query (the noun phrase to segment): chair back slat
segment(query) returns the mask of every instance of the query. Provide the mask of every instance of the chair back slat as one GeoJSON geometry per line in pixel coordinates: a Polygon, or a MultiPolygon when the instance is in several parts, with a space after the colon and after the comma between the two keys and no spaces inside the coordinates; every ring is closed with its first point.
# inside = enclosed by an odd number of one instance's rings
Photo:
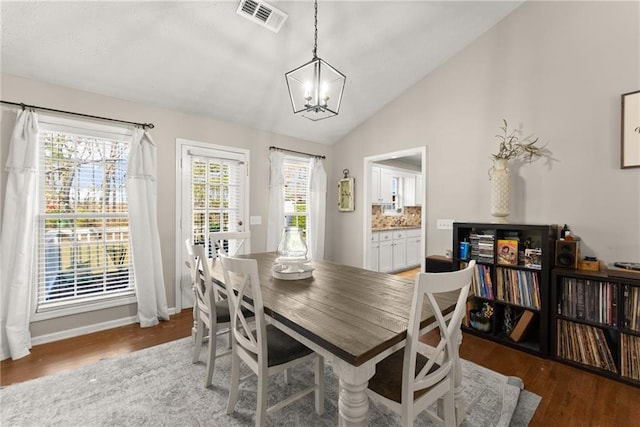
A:
{"type": "Polygon", "coordinates": [[[219,297],[216,290],[214,289],[210,274],[205,250],[203,245],[192,245],[192,253],[193,253],[191,262],[192,270],[192,276],[196,276],[195,283],[195,291],[196,303],[203,312],[208,313],[214,313],[215,303],[219,297]],[[200,271],[202,274],[202,278],[200,278],[200,271]]]}

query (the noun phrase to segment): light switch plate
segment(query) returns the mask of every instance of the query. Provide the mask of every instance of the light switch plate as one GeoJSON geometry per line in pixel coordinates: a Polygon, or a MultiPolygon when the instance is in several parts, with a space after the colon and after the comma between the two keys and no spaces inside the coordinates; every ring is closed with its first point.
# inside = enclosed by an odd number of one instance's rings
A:
{"type": "Polygon", "coordinates": [[[453,229],[453,224],[455,220],[451,219],[438,219],[437,222],[437,229],[453,229]]]}

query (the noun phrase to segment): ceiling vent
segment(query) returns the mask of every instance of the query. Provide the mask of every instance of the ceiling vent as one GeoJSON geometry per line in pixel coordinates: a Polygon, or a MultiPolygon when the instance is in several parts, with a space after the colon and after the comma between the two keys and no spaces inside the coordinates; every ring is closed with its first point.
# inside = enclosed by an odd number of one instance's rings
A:
{"type": "Polygon", "coordinates": [[[288,17],[288,15],[282,11],[262,1],[256,0],[241,0],[236,12],[238,14],[276,33],[278,33],[280,29],[288,17]]]}

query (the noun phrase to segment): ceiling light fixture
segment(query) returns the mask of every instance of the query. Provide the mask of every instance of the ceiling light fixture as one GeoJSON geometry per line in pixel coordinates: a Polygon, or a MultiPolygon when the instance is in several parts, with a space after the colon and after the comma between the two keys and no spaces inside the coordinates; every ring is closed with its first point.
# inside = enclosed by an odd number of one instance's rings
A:
{"type": "Polygon", "coordinates": [[[315,25],[313,56],[311,61],[285,74],[294,114],[300,114],[304,117],[314,121],[320,120],[337,115],[340,107],[346,76],[317,56],[317,0],[315,0],[314,27],[315,25]]]}

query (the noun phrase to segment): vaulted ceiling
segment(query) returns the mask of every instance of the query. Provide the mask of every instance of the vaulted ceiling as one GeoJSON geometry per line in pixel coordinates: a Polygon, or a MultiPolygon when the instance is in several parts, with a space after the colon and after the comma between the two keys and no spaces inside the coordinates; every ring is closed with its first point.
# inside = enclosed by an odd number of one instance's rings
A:
{"type": "MultiPolygon", "coordinates": [[[[239,1],[209,1],[137,2],[103,1],[98,2],[4,1],[0,2],[1,22],[1,72],[96,93],[232,122],[329,145],[336,142],[477,38],[523,2],[515,1],[320,1],[318,7],[318,55],[348,76],[339,116],[316,122],[292,114],[284,73],[310,60],[313,46],[313,1],[267,1],[289,15],[278,34],[236,14],[239,1]]],[[[150,121],[154,118],[136,117],[128,120],[150,121]]],[[[29,99],[9,100],[30,103],[29,99]]]]}

